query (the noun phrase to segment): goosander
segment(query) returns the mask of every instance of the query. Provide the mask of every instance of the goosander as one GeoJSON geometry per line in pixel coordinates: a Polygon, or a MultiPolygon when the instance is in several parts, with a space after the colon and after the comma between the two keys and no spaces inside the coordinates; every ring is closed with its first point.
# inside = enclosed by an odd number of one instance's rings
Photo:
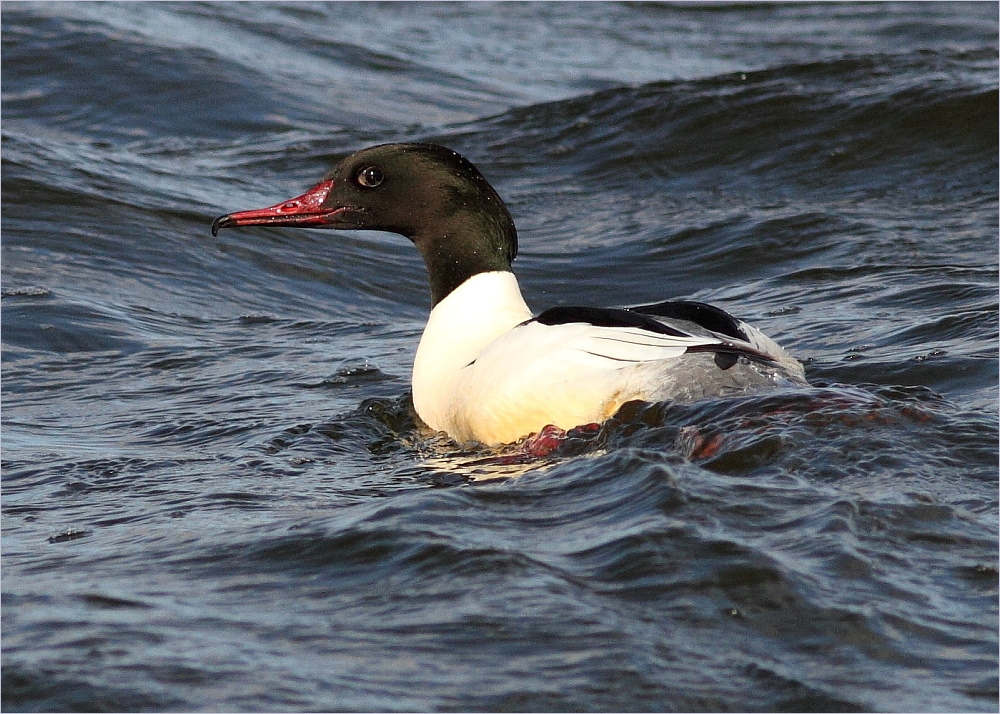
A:
{"type": "Polygon", "coordinates": [[[389,231],[409,238],[421,253],[429,276],[432,308],[414,358],[411,393],[416,414],[432,429],[444,432],[458,442],[475,441],[490,445],[508,444],[552,426],[562,430],[603,422],[628,401],[692,400],[806,383],[803,366],[763,333],[716,307],[693,301],[674,301],[633,308],[555,307],[534,315],[526,305],[511,267],[518,248],[514,222],[499,195],[470,161],[449,148],[425,143],[392,143],[365,148],[345,158],[302,195],[266,208],[236,212],[218,217],[212,224],[213,237],[222,228],[255,225],[389,231]]]}

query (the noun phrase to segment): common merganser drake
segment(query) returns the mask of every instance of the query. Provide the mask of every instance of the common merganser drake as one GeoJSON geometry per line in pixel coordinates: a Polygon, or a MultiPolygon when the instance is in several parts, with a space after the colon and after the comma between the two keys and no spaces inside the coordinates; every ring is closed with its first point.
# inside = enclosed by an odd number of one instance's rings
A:
{"type": "Polygon", "coordinates": [[[421,253],[429,275],[432,308],[416,353],[412,377],[412,398],[417,415],[432,429],[445,432],[458,442],[475,441],[490,445],[509,444],[552,425],[562,430],[605,421],[628,401],[696,400],[786,385],[806,385],[803,366],[763,333],[717,308],[700,302],[676,301],[632,308],[554,307],[534,316],[523,299],[511,265],[518,251],[515,225],[501,198],[469,160],[445,147],[423,143],[394,143],[370,147],[347,156],[304,194],[270,207],[227,214],[212,222],[213,236],[222,228],[257,225],[388,231],[408,237],[421,253]]]}

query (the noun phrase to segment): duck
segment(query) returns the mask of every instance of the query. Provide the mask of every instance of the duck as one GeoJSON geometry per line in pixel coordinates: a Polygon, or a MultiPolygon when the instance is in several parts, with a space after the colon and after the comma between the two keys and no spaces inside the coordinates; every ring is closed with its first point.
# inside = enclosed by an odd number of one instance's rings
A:
{"type": "Polygon", "coordinates": [[[361,149],[343,159],[302,195],[265,208],[238,211],[217,217],[211,226],[213,237],[222,229],[255,226],[387,231],[410,239],[422,257],[429,278],[431,309],[414,357],[411,383],[413,407],[421,422],[459,443],[472,442],[490,446],[511,444],[550,429],[565,431],[606,422],[627,402],[687,402],[807,384],[802,364],[762,332],[717,307],[697,301],[677,300],[632,307],[552,307],[535,315],[527,306],[512,268],[518,249],[517,230],[503,199],[470,161],[452,149],[431,143],[387,143],[361,149]]]}

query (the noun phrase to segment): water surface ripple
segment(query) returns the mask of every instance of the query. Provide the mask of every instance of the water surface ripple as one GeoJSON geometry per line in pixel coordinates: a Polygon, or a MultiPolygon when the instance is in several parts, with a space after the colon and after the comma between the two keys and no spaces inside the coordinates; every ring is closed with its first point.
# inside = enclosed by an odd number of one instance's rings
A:
{"type": "Polygon", "coordinates": [[[2,702],[7,711],[996,711],[998,706],[998,81],[996,4],[704,4],[5,3],[3,8],[2,201],[2,702]],[[630,404],[597,432],[575,432],[547,459],[454,444],[417,424],[408,398],[409,368],[430,300],[419,255],[397,235],[252,228],[210,236],[213,216],[294,196],[348,152],[372,143],[413,140],[443,142],[473,159],[508,202],[520,232],[518,270],[529,305],[629,305],[676,298],[710,301],[761,327],[803,360],[814,388],[691,404],[630,404]]]}

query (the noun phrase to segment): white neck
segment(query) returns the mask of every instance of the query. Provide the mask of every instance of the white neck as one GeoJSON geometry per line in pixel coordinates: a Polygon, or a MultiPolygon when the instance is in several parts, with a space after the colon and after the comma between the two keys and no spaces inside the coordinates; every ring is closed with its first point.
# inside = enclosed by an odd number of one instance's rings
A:
{"type": "Polygon", "coordinates": [[[414,362],[412,384],[414,406],[419,416],[432,428],[442,430],[445,423],[444,409],[449,402],[460,370],[475,360],[486,346],[532,316],[522,297],[514,274],[508,270],[475,274],[437,304],[431,312],[419,344],[414,362]]]}

